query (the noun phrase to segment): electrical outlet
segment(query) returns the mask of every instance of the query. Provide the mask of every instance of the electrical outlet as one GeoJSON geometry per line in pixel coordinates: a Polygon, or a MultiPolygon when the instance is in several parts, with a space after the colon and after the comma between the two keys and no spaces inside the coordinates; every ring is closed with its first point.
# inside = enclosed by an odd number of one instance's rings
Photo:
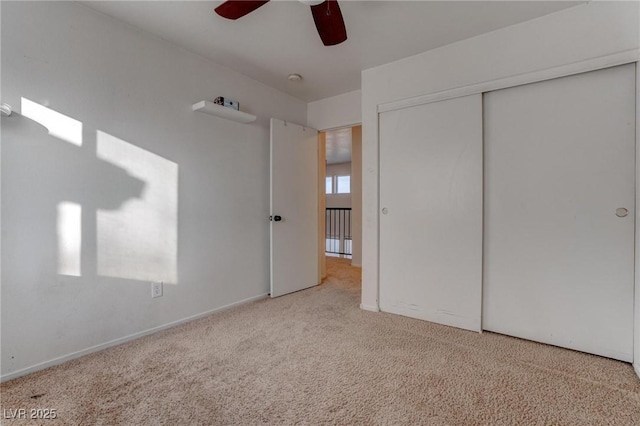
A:
{"type": "Polygon", "coordinates": [[[161,282],[152,282],[151,285],[151,290],[152,290],[151,294],[152,298],[162,297],[163,293],[163,283],[161,282]]]}

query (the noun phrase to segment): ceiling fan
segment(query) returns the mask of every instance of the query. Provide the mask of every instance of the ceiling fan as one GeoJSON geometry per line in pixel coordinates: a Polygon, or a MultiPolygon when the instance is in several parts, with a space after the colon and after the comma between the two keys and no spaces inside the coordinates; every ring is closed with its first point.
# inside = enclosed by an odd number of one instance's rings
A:
{"type": "MultiPolygon", "coordinates": [[[[313,18],[319,35],[324,45],[329,46],[340,44],[347,39],[346,29],[340,8],[336,0],[316,1],[318,0],[298,0],[310,6],[313,18]]],[[[233,20],[240,18],[252,12],[267,3],[270,0],[228,0],[215,8],[215,12],[222,17],[233,20]]]]}

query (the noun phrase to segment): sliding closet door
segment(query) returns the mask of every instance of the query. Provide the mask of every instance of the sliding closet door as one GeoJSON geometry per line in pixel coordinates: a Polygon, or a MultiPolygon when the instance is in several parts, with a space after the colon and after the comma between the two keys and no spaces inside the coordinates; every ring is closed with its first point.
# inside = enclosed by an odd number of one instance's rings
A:
{"type": "Polygon", "coordinates": [[[380,114],[380,308],[384,311],[477,331],[480,331],[481,309],[482,246],[482,95],[475,95],[427,104],[380,114]]]}
{"type": "Polygon", "coordinates": [[[635,65],[627,65],[488,93],[484,98],[485,156],[485,212],[483,325],[484,329],[628,361],[632,360],[633,347],[635,140],[635,65]]]}

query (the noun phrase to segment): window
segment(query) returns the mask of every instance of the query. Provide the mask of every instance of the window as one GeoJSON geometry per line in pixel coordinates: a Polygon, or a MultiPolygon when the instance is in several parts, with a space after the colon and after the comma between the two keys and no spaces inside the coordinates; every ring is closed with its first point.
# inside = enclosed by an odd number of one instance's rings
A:
{"type": "Polygon", "coordinates": [[[350,175],[344,175],[340,176],[334,175],[326,176],[325,181],[325,194],[350,194],[350,175]]]}
{"type": "Polygon", "coordinates": [[[332,194],[333,192],[333,181],[332,176],[328,176],[326,177],[325,186],[325,193],[328,194],[332,194]]]}
{"type": "Polygon", "coordinates": [[[335,191],[339,194],[345,194],[350,193],[350,176],[337,176],[337,191],[335,191]]]}

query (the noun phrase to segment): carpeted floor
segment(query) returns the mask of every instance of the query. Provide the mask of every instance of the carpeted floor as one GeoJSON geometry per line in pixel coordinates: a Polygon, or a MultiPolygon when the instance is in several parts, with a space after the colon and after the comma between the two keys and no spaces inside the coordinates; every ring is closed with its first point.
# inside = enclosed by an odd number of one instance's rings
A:
{"type": "Polygon", "coordinates": [[[3,418],[10,408],[56,408],[58,419],[39,424],[88,424],[247,425],[263,424],[498,425],[563,424],[570,425],[605,424],[640,425],[640,381],[629,364],[490,333],[478,334],[398,316],[359,310],[360,270],[349,266],[346,260],[328,259],[328,280],[318,287],[272,300],[263,300],[196,321],[12,381],[1,385],[3,418]]]}

